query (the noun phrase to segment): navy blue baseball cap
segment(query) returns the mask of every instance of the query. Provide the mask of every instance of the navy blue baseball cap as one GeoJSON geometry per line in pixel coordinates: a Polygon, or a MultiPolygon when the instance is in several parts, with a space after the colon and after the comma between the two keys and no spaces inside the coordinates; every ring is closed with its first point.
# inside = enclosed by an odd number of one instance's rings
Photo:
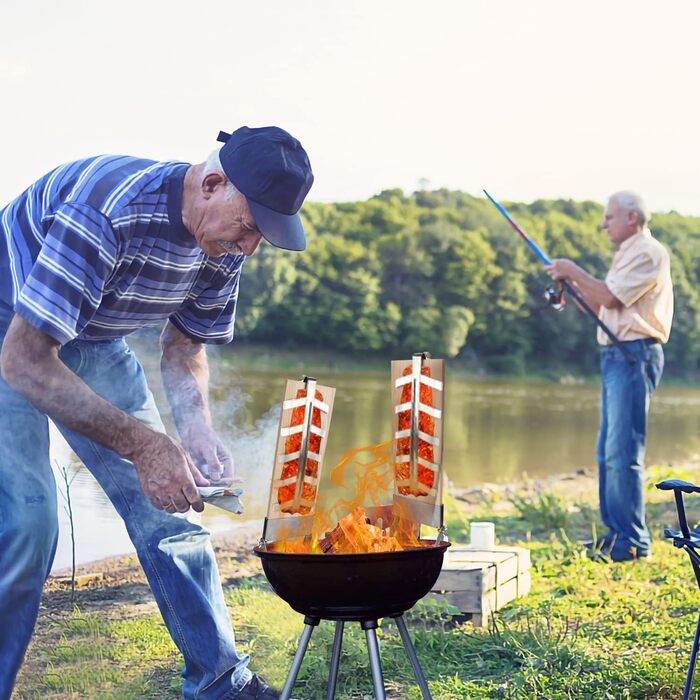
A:
{"type": "Polygon", "coordinates": [[[243,126],[232,133],[220,132],[217,140],[224,143],[219,154],[223,170],[230,182],[245,196],[258,228],[266,240],[274,246],[288,250],[301,251],[305,249],[306,243],[302,223],[298,212],[313,182],[313,175],[308,157],[300,142],[282,129],[274,126],[255,128],[243,126]]]}

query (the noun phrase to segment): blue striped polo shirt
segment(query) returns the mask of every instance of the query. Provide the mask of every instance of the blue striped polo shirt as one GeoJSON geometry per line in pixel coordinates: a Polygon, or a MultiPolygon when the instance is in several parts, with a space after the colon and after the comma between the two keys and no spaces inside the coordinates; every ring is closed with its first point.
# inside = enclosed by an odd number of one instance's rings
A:
{"type": "Polygon", "coordinates": [[[189,164],[178,162],[157,162],[124,156],[101,156],[64,164],[41,178],[0,212],[0,299],[14,308],[15,313],[62,344],[75,338],[96,341],[121,337],[140,328],[168,319],[183,333],[196,341],[221,344],[232,341],[240,274],[244,256],[208,257],[183,225],[181,211],[183,180],[189,164]]]}

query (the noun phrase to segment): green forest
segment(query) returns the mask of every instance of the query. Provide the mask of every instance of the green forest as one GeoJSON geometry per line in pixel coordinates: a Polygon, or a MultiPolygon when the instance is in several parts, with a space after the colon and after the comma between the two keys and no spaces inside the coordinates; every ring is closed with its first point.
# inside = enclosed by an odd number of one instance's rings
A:
{"type": "MultiPolygon", "coordinates": [[[[409,196],[397,189],[384,191],[366,201],[343,203],[308,203],[302,210],[308,242],[306,253],[292,254],[263,245],[244,267],[236,326],[237,339],[293,348],[314,347],[350,354],[402,357],[427,349],[436,357],[453,358],[458,365],[495,374],[564,373],[587,376],[597,372],[598,357],[594,323],[571,303],[561,312],[554,311],[543,298],[544,288],[551,282],[534,254],[486,199],[450,190],[418,191],[409,196]]],[[[675,295],[675,314],[672,335],[666,350],[666,375],[693,379],[697,375],[700,346],[700,218],[671,213],[654,213],[649,228],[670,251],[675,295]]],[[[603,205],[591,201],[539,200],[529,204],[503,202],[516,221],[551,258],[568,256],[597,277],[604,277],[614,252],[601,225],[603,205]]]]}

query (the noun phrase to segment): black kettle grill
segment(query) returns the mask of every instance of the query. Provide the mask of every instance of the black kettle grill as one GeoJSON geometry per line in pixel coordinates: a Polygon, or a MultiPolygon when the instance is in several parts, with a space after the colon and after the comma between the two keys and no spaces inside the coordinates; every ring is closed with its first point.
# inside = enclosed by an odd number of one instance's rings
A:
{"type": "Polygon", "coordinates": [[[419,548],[390,552],[354,554],[303,554],[279,552],[259,546],[253,551],[261,558],[264,572],[274,591],[295,610],[304,615],[305,626],[281,695],[281,700],[289,700],[313,630],[322,619],[336,621],[326,700],[334,699],[345,622],[358,622],[364,631],[368,650],[375,700],[386,700],[376,632],[380,618],[394,617],[424,700],[431,700],[429,689],[402,615],[431,590],[439,575],[448,543],[423,540],[419,548]]]}

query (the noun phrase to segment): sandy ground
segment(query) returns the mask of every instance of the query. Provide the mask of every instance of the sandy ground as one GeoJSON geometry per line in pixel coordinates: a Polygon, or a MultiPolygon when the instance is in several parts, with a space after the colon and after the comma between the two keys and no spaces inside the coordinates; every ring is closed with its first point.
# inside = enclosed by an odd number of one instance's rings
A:
{"type": "MultiPolygon", "coordinates": [[[[109,607],[117,607],[122,617],[127,607],[138,606],[140,614],[146,611],[143,606],[152,606],[155,611],[155,604],[143,572],[136,556],[132,554],[105,559],[76,567],[77,584],[75,602],[84,612],[97,608],[109,613],[109,607]]],[[[230,532],[213,535],[212,541],[224,587],[235,585],[237,580],[262,573],[260,562],[252,551],[260,537],[260,525],[256,522],[242,524],[230,532]]],[[[44,587],[39,624],[41,624],[41,616],[71,609],[70,600],[71,595],[70,570],[63,570],[51,575],[44,587]]]]}

